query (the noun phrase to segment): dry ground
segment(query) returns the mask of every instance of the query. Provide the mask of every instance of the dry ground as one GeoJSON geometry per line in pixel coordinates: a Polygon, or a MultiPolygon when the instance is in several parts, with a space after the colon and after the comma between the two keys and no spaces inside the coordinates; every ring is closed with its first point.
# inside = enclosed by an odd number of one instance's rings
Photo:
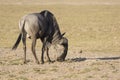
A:
{"type": "MultiPolygon", "coordinates": [[[[105,53],[96,53],[86,52],[80,53],[80,51],[73,48],[69,50],[68,55],[65,62],[56,62],[49,64],[46,60],[44,65],[41,64],[39,65],[35,63],[33,56],[29,49],[28,49],[27,53],[28,52],[27,58],[28,62],[27,64],[23,64],[23,50],[21,49],[16,50],[18,51],[10,51],[10,49],[6,49],[2,48],[4,49],[0,49],[0,79],[3,80],[120,80],[120,76],[119,78],[120,72],[120,58],[118,54],[109,54],[109,55],[105,53]]],[[[50,54],[52,58],[52,60],[54,60],[56,55],[54,54],[50,54]]],[[[37,50],[38,56],[39,58],[40,56],[40,50],[37,50]]]]}
{"type": "MultiPolygon", "coordinates": [[[[29,0],[31,1],[23,0],[0,0],[0,80],[120,80],[120,25],[120,1],[118,0],[65,0],[67,1],[59,0],[53,0],[53,2],[50,0],[43,1],[35,0],[29,0]],[[51,64],[48,63],[46,57],[45,58],[45,64],[41,64],[39,65],[35,63],[34,58],[32,54],[30,49],[31,41],[27,39],[27,58],[28,62],[27,64],[23,64],[23,55],[22,44],[20,44],[19,48],[15,51],[11,51],[12,46],[16,40],[19,33],[18,24],[19,19],[24,15],[29,13],[38,12],[45,9],[52,11],[55,15],[57,19],[60,26],[60,28],[62,32],[66,32],[66,36],[69,40],[69,49],[66,61],[62,62],[55,62],[51,64]]],[[[38,40],[37,45],[37,55],[40,61],[41,51],[41,44],[40,40],[38,40]]],[[[51,48],[50,55],[50,56],[54,61],[56,58],[56,51],[51,48]]]]}

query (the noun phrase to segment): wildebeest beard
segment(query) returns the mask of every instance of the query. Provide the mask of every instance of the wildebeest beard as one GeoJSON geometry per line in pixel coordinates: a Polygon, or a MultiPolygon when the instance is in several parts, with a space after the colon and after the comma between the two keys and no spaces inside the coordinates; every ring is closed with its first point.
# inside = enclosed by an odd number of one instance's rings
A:
{"type": "Polygon", "coordinates": [[[68,48],[68,41],[64,36],[60,41],[59,39],[59,43],[54,46],[56,47],[54,47],[56,50],[58,55],[57,56],[57,61],[61,61],[60,62],[65,60],[67,54],[68,48]]]}

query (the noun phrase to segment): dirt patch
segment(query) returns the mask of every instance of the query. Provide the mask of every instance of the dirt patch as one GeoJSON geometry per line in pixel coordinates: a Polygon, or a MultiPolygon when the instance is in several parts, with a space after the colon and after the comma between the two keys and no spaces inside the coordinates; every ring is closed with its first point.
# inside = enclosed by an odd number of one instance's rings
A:
{"type": "MultiPolygon", "coordinates": [[[[119,74],[120,76],[120,58],[119,54],[109,54],[109,56],[104,53],[96,53],[86,52],[80,53],[79,50],[71,49],[69,51],[67,56],[66,61],[62,62],[56,62],[49,64],[46,60],[45,64],[39,64],[39,65],[35,63],[34,58],[31,52],[32,51],[28,49],[27,52],[27,58],[28,62],[27,64],[23,64],[23,51],[22,49],[18,49],[15,51],[11,51],[10,49],[6,49],[2,48],[1,50],[0,48],[0,79],[3,80],[97,80],[95,79],[102,80],[110,80],[108,79],[114,80],[118,80],[120,79],[119,74]]],[[[50,53],[53,61],[56,53],[50,53]]],[[[38,56],[39,58],[40,56],[40,50],[37,50],[38,56]]]]}

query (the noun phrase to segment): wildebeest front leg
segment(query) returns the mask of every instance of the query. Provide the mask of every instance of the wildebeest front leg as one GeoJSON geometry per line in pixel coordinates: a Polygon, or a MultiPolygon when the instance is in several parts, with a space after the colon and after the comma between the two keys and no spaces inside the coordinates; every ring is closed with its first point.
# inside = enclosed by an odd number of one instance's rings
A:
{"type": "Polygon", "coordinates": [[[22,36],[23,47],[24,53],[24,65],[26,62],[26,34],[23,33],[22,36]]]}
{"type": "Polygon", "coordinates": [[[51,62],[52,62],[49,56],[49,48],[47,48],[47,53],[48,61],[51,62]]]}
{"type": "Polygon", "coordinates": [[[35,58],[37,64],[39,64],[38,58],[37,58],[35,50],[36,43],[36,39],[35,36],[32,40],[32,51],[35,58]]]}
{"type": "Polygon", "coordinates": [[[47,55],[49,63],[52,63],[56,61],[52,61],[49,56],[49,48],[47,48],[47,55]]]}

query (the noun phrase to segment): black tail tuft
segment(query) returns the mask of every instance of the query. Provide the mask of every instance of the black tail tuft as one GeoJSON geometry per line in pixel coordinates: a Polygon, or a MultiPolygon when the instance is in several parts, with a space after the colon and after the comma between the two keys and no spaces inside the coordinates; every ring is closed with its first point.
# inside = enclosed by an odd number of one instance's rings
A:
{"type": "Polygon", "coordinates": [[[16,42],[12,48],[12,50],[16,50],[21,40],[21,38],[22,34],[20,33],[16,42]]]}

